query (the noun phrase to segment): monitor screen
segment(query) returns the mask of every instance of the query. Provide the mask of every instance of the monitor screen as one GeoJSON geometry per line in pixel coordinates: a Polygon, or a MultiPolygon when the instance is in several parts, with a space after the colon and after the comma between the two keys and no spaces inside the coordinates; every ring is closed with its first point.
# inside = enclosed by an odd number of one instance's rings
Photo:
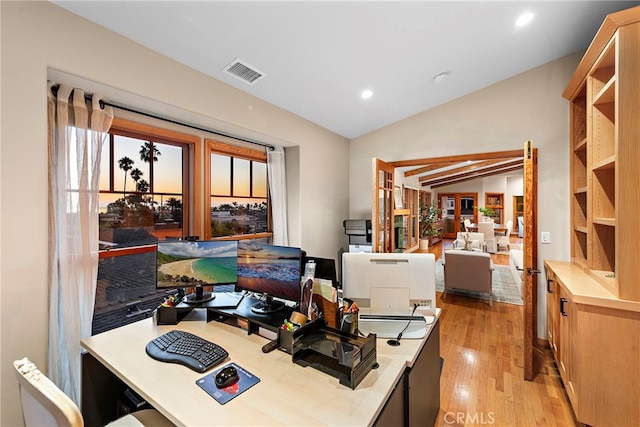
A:
{"type": "Polygon", "coordinates": [[[435,313],[435,258],[434,254],[416,253],[343,253],[343,281],[342,286],[344,298],[355,300],[359,306],[370,308],[370,314],[381,314],[404,315],[410,314],[414,304],[418,304],[426,311],[435,313]]]}
{"type": "Polygon", "coordinates": [[[308,262],[315,262],[315,272],[314,277],[331,281],[334,287],[338,287],[337,275],[336,268],[336,264],[334,259],[328,258],[323,258],[311,256],[304,256],[304,263],[305,267],[308,262]]]}
{"type": "Polygon", "coordinates": [[[300,303],[301,293],[301,252],[300,248],[270,245],[258,242],[242,241],[238,245],[237,288],[250,291],[255,293],[264,294],[266,300],[251,309],[257,313],[267,313],[278,310],[285,305],[272,298],[277,298],[300,303]]]}
{"type": "Polygon", "coordinates": [[[161,288],[184,288],[195,287],[199,297],[186,295],[185,302],[203,302],[214,298],[210,292],[200,297],[202,293],[202,286],[229,284],[235,284],[237,280],[238,241],[162,241],[157,243],[157,272],[156,287],[161,288]]]}

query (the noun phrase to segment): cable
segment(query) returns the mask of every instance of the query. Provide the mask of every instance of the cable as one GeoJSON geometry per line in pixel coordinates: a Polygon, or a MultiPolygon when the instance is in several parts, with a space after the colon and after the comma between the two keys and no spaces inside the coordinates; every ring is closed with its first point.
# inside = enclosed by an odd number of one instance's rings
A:
{"type": "Polygon", "coordinates": [[[401,340],[403,334],[409,326],[412,320],[413,320],[413,316],[418,306],[417,304],[414,304],[414,307],[412,313],[411,313],[409,322],[407,324],[398,335],[396,339],[389,339],[387,342],[388,345],[395,346],[399,346],[400,344],[400,338],[401,340]]]}

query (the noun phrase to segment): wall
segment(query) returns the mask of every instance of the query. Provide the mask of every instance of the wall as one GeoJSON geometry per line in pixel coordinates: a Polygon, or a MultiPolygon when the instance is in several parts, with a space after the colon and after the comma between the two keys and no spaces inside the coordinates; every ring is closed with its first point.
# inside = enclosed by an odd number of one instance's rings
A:
{"type": "Polygon", "coordinates": [[[0,425],[13,426],[22,424],[12,361],[25,355],[45,369],[48,337],[47,234],[47,196],[46,83],[48,76],[84,79],[104,91],[110,100],[242,137],[286,146],[291,176],[298,178],[289,185],[290,244],[302,246],[311,255],[333,258],[347,243],[341,221],[348,216],[348,140],[294,115],[193,70],[74,15],[49,2],[1,2],[0,6],[2,142],[0,182],[1,212],[0,223],[2,262],[0,289],[3,306],[1,312],[1,406],[0,425]]]}
{"type": "MultiPolygon", "coordinates": [[[[423,112],[352,140],[350,146],[350,218],[370,218],[371,159],[375,157],[385,161],[395,161],[430,157],[522,149],[525,141],[532,140],[538,151],[538,230],[550,231],[552,237],[551,244],[538,246],[538,266],[542,267],[544,259],[569,260],[568,103],[561,95],[583,54],[576,53],[536,68],[440,106],[423,112]]],[[[544,274],[538,276],[538,337],[545,338],[546,316],[544,274]]],[[[453,72],[452,77],[443,84],[456,84],[453,72]]]]}

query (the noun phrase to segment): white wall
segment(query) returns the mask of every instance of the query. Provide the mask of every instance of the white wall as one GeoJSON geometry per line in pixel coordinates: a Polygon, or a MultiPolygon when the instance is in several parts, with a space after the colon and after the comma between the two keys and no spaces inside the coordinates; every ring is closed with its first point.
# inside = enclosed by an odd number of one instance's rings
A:
{"type": "MultiPolygon", "coordinates": [[[[576,53],[526,72],[473,93],[352,140],[350,144],[350,217],[355,218],[370,218],[371,159],[375,157],[385,161],[393,161],[453,155],[522,149],[525,141],[532,140],[538,150],[538,230],[551,232],[551,244],[538,246],[538,267],[542,268],[544,259],[569,260],[568,103],[561,95],[583,53],[576,53]]],[[[542,273],[538,278],[538,336],[543,338],[546,325],[546,312],[544,278],[542,273]]],[[[495,188],[495,183],[482,186],[480,192],[495,188]]],[[[455,79],[450,78],[444,84],[456,84],[455,79]]]]}
{"type": "Polygon", "coordinates": [[[290,244],[302,246],[310,255],[333,258],[347,242],[341,221],[348,217],[348,140],[294,115],[193,70],[74,15],[49,2],[1,2],[0,4],[2,100],[0,195],[1,201],[0,245],[2,268],[0,273],[1,311],[1,406],[0,425],[13,426],[22,424],[16,384],[12,371],[12,361],[27,355],[42,368],[46,368],[48,321],[47,258],[47,201],[46,82],[49,75],[76,77],[102,89],[109,100],[250,139],[287,146],[288,167],[295,182],[289,182],[290,244]]]}

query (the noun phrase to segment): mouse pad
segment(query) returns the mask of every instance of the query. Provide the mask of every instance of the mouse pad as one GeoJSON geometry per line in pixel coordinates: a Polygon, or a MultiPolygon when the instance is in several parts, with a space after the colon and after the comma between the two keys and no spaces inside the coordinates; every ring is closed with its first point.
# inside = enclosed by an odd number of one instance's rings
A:
{"type": "Polygon", "coordinates": [[[217,401],[221,404],[224,404],[231,400],[238,395],[242,393],[260,381],[260,379],[237,365],[234,363],[229,363],[210,373],[196,381],[196,384],[203,389],[217,401]],[[227,366],[231,366],[235,367],[239,375],[239,379],[236,383],[224,388],[218,388],[215,384],[215,375],[227,366]]]}

